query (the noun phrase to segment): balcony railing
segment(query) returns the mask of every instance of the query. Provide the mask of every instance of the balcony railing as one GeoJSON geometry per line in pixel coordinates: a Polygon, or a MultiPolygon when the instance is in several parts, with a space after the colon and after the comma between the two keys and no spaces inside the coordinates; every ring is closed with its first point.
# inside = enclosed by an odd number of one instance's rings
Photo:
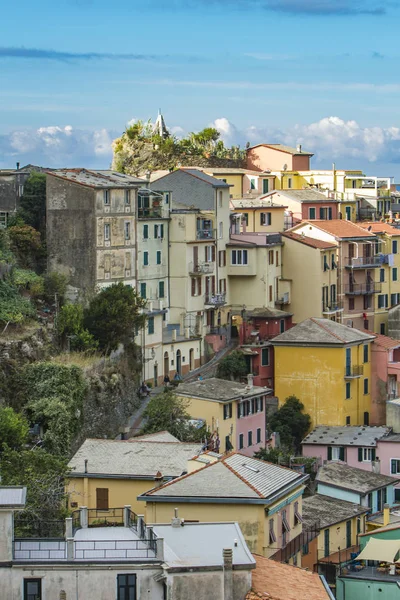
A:
{"type": "Polygon", "coordinates": [[[349,268],[366,268],[377,267],[382,264],[383,264],[383,260],[380,254],[376,256],[372,256],[350,257],[345,257],[345,266],[349,268]]]}
{"type": "Polygon", "coordinates": [[[327,304],[323,304],[322,314],[331,315],[329,314],[334,314],[338,312],[342,312],[344,308],[342,302],[333,302],[335,303],[327,304]]]}
{"type": "Polygon", "coordinates": [[[158,207],[153,206],[153,207],[138,208],[138,218],[162,218],[163,214],[162,207],[160,206],[156,206],[158,207]]]}
{"type": "Polygon", "coordinates": [[[197,229],[196,232],[196,239],[200,240],[205,239],[216,239],[216,230],[214,229],[197,229]]]}
{"type": "Polygon", "coordinates": [[[225,304],[226,302],[226,294],[224,293],[219,293],[217,294],[206,294],[205,297],[205,303],[206,305],[217,306],[221,306],[225,304]]]}
{"type": "Polygon", "coordinates": [[[214,272],[214,262],[201,262],[197,263],[189,263],[189,273],[198,275],[205,274],[210,274],[214,272]]]}
{"type": "Polygon", "coordinates": [[[318,536],[320,528],[319,522],[316,522],[310,526],[310,529],[303,529],[302,533],[301,533],[291,540],[284,545],[284,547],[279,550],[269,558],[278,562],[285,562],[287,561],[301,550],[303,546],[309,543],[318,536]]]}
{"type": "Polygon", "coordinates": [[[281,305],[290,304],[290,297],[289,292],[287,292],[276,298],[275,303],[277,305],[281,305]]]}
{"type": "Polygon", "coordinates": [[[345,371],[345,375],[343,376],[347,379],[360,378],[363,374],[363,365],[349,365],[351,366],[346,366],[345,371]]]}
{"type": "Polygon", "coordinates": [[[367,283],[355,283],[344,285],[344,293],[350,295],[365,295],[369,294],[380,293],[382,289],[381,283],[373,282],[369,282],[367,283]]]}

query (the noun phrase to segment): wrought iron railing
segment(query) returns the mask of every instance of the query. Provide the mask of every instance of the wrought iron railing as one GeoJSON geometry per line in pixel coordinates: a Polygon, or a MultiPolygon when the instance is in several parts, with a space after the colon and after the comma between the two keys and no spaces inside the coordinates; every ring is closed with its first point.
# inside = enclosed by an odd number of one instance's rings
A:
{"type": "Polygon", "coordinates": [[[364,371],[362,370],[364,369],[363,365],[349,365],[345,367],[345,378],[349,378],[358,377],[362,376],[364,371]]]}
{"type": "Polygon", "coordinates": [[[103,510],[95,509],[88,509],[87,513],[88,523],[88,527],[99,526],[124,526],[124,508],[111,508],[103,510]]]}
{"type": "Polygon", "coordinates": [[[216,237],[216,230],[214,229],[197,229],[196,232],[196,239],[215,239],[216,237]]]}
{"type": "Polygon", "coordinates": [[[365,283],[351,283],[344,286],[344,293],[351,295],[358,295],[379,293],[382,291],[382,287],[381,283],[375,282],[367,282],[365,283]]]}
{"type": "Polygon", "coordinates": [[[22,515],[16,515],[14,519],[14,538],[61,538],[64,536],[65,526],[65,520],[49,520],[47,521],[33,520],[22,515]]]}
{"type": "Polygon", "coordinates": [[[378,266],[383,263],[383,259],[379,256],[361,256],[357,257],[345,257],[345,266],[350,267],[360,268],[378,266]]]}
{"type": "Polygon", "coordinates": [[[215,306],[221,306],[226,303],[226,294],[224,293],[211,293],[205,295],[205,304],[215,306]]]}

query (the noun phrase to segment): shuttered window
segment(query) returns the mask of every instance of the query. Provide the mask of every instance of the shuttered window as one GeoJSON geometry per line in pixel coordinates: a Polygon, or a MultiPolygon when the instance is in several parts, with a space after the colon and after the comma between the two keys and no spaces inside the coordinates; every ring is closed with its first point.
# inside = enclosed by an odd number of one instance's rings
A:
{"type": "Polygon", "coordinates": [[[107,488],[96,488],[96,509],[99,510],[108,510],[109,508],[109,489],[107,488]]]}

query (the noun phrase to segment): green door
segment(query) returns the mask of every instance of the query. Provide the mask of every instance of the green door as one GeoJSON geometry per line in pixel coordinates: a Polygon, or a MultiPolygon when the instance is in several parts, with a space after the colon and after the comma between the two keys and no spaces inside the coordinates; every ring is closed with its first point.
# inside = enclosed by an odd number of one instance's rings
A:
{"type": "Polygon", "coordinates": [[[324,557],[325,557],[329,556],[330,552],[330,539],[329,535],[330,533],[329,529],[326,529],[324,532],[324,557]]]}
{"type": "Polygon", "coordinates": [[[346,548],[349,548],[352,544],[352,524],[351,520],[350,520],[346,522],[346,548]]]}

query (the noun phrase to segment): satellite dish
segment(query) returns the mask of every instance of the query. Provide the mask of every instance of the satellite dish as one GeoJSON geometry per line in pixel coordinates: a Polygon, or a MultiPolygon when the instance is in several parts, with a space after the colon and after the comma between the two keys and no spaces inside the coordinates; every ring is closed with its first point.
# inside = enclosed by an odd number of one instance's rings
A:
{"type": "Polygon", "coordinates": [[[286,171],[288,167],[287,163],[286,165],[285,163],[283,166],[283,171],[286,171]]]}

